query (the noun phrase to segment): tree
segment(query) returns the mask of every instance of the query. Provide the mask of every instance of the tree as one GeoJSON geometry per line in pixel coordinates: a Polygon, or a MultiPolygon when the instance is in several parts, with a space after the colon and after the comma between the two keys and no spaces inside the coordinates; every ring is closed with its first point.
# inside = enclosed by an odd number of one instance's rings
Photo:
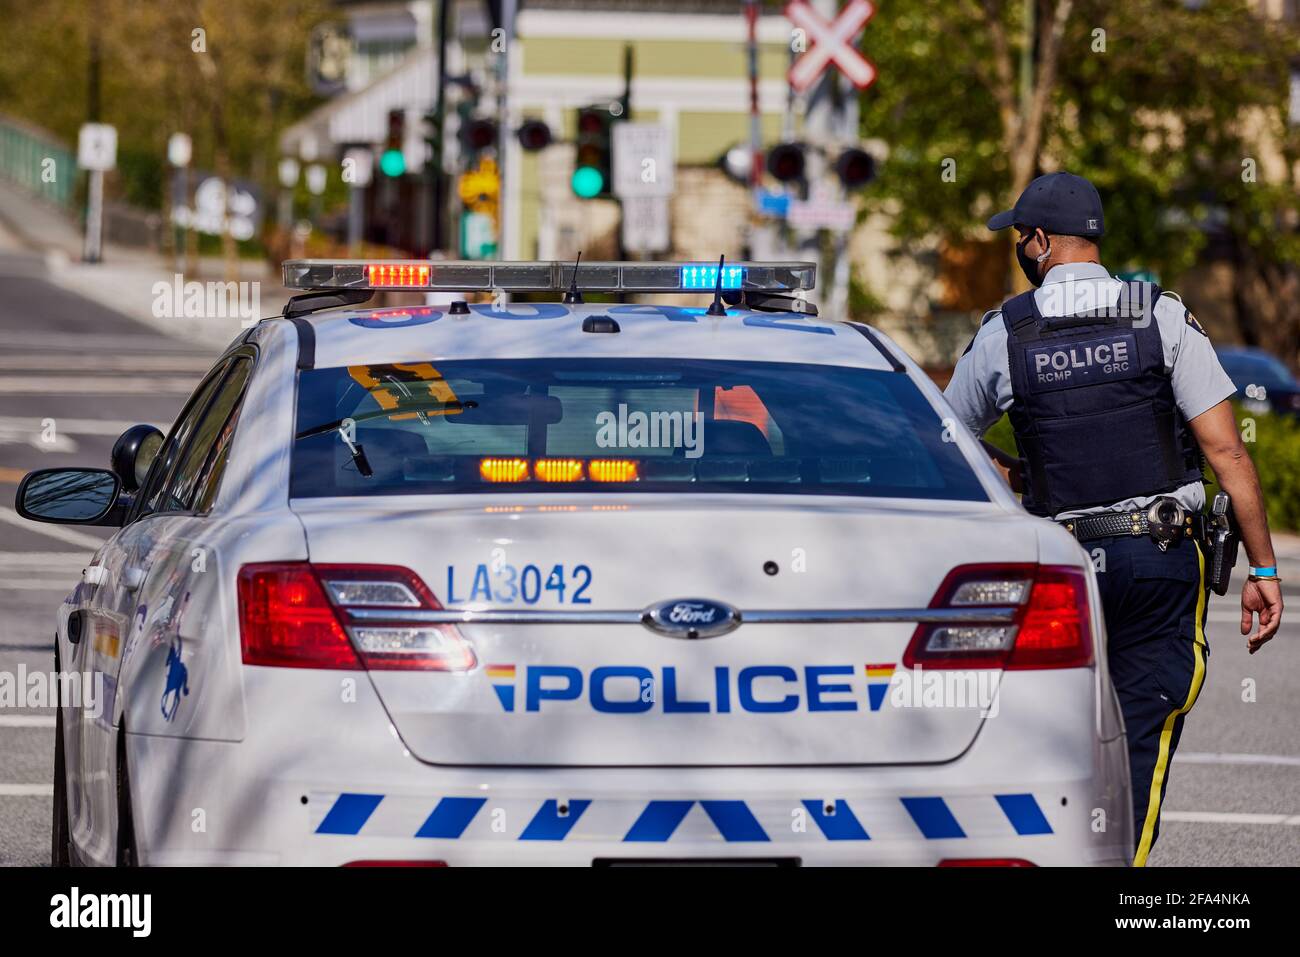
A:
{"type": "Polygon", "coordinates": [[[1229,250],[1237,267],[1238,331],[1247,342],[1265,342],[1293,361],[1300,338],[1300,298],[1291,293],[1300,274],[1299,206],[1295,184],[1298,135],[1286,125],[1290,63],[1300,52],[1296,24],[1262,18],[1246,0],[1211,0],[1191,6],[1172,0],[1031,0],[1035,30],[1027,57],[1025,0],[912,0],[883,4],[863,43],[880,68],[881,80],[863,96],[862,135],[886,140],[891,150],[868,200],[894,217],[894,230],[904,243],[935,235],[954,244],[989,238],[982,222],[993,212],[1010,206],[1031,178],[1041,172],[1066,168],[1095,182],[1108,211],[1104,256],[1111,269],[1152,268],[1169,284],[1194,266],[1206,248],[1229,250]],[[1029,62],[1033,81],[1027,90],[1016,67],[1029,62]],[[1255,159],[1255,179],[1244,175],[1246,159],[1255,159]]]}

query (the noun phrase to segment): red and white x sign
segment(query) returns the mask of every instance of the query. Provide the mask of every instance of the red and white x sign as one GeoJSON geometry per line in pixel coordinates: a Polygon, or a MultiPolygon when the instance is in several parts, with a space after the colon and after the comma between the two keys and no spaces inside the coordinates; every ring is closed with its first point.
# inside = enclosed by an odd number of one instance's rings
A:
{"type": "Polygon", "coordinates": [[[797,59],[788,72],[788,81],[796,92],[803,93],[815,83],[832,61],[859,90],[869,87],[877,77],[877,68],[852,45],[854,39],[874,14],[875,9],[870,0],[851,0],[833,21],[827,21],[803,0],[792,0],[785,9],[785,15],[794,25],[804,31],[810,43],[806,51],[797,59]]]}

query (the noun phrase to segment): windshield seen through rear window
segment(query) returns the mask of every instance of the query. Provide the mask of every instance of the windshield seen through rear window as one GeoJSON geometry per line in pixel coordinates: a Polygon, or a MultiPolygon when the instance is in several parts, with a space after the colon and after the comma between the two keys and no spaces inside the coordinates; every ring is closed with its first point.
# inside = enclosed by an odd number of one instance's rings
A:
{"type": "Polygon", "coordinates": [[[300,374],[296,435],[292,458],[291,496],[300,497],[541,491],[825,494],[986,501],[976,476],[953,442],[944,442],[942,421],[907,376],[893,372],[794,364],[658,359],[540,359],[424,362],[308,370],[300,374]]]}

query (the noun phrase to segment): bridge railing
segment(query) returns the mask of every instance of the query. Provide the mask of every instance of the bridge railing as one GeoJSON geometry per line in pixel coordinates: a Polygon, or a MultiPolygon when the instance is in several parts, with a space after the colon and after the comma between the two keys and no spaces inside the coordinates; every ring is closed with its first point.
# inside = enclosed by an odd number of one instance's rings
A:
{"type": "Polygon", "coordinates": [[[45,200],[75,214],[75,187],[77,171],[75,154],[51,135],[19,120],[0,115],[0,177],[45,200]]]}

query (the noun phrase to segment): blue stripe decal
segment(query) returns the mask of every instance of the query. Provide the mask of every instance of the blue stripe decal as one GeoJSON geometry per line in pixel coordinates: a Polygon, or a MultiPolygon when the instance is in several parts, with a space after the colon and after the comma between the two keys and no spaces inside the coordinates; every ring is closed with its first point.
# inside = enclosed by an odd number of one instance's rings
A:
{"type": "Polygon", "coordinates": [[[699,802],[727,842],[758,841],[765,842],[771,840],[743,801],[735,800],[726,801],[715,800],[699,802]]]}
{"type": "Polygon", "coordinates": [[[965,838],[966,835],[941,797],[912,797],[900,799],[903,804],[926,839],[965,838]]]}
{"type": "Polygon", "coordinates": [[[649,803],[624,837],[624,842],[665,842],[669,840],[676,829],[695,803],[690,800],[680,801],[656,800],[649,803]]]}
{"type": "Polygon", "coordinates": [[[443,797],[414,836],[421,838],[432,838],[455,839],[460,837],[481,808],[486,802],[486,798],[465,798],[443,797]]]}
{"type": "Polygon", "coordinates": [[[330,834],[357,835],[383,799],[382,795],[342,793],[337,798],[316,830],[317,834],[330,834]]]}
{"type": "Polygon", "coordinates": [[[563,840],[590,803],[590,800],[573,800],[568,803],[568,815],[560,817],[557,800],[547,800],[541,807],[520,836],[519,840],[563,840]]]}
{"type": "Polygon", "coordinates": [[[802,803],[828,840],[870,840],[869,836],[849,807],[846,801],[840,799],[835,802],[833,814],[826,814],[823,801],[805,800],[802,803]]]}
{"type": "Polygon", "coordinates": [[[1031,835],[1052,834],[1053,830],[1032,794],[1020,794],[998,795],[995,796],[1004,813],[1019,835],[1024,836],[1031,835]]]}

